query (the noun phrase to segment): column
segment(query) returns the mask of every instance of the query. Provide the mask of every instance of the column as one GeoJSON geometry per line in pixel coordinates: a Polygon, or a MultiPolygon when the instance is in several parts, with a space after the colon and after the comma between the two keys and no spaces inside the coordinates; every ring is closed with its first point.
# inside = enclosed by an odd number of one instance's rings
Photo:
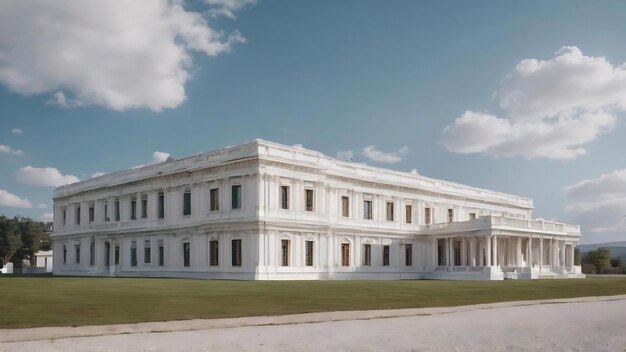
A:
{"type": "Polygon", "coordinates": [[[498,266],[499,262],[498,261],[498,240],[496,236],[494,234],[493,239],[493,250],[492,248],[493,254],[493,258],[492,265],[494,266],[498,266]]]}
{"type": "Polygon", "coordinates": [[[439,266],[438,265],[438,239],[434,238],[436,239],[433,239],[432,248],[432,263],[433,267],[439,266]]]}
{"type": "Polygon", "coordinates": [[[470,261],[469,265],[473,267],[477,266],[476,265],[476,239],[475,237],[471,237],[470,240],[470,261]]]}
{"type": "Polygon", "coordinates": [[[467,264],[467,242],[466,237],[464,237],[462,238],[461,247],[461,266],[466,266],[467,264]]]}
{"type": "Polygon", "coordinates": [[[544,254],[544,250],[543,246],[544,242],[543,236],[540,236],[539,243],[539,267],[540,271],[541,271],[543,263],[544,254]]]}
{"type": "Polygon", "coordinates": [[[521,267],[522,265],[522,239],[521,237],[517,237],[516,242],[515,259],[516,257],[516,267],[521,267]]]}
{"type": "Polygon", "coordinates": [[[533,266],[533,240],[532,235],[531,235],[528,240],[528,247],[527,245],[528,253],[528,261],[529,265],[528,265],[531,269],[533,266]]]}
{"type": "Polygon", "coordinates": [[[447,262],[448,266],[453,266],[453,238],[448,238],[447,241],[448,246],[447,247],[447,262]]]}
{"type": "Polygon", "coordinates": [[[486,263],[483,264],[486,266],[491,266],[492,264],[491,260],[492,256],[491,243],[491,239],[488,235],[486,238],[485,236],[486,246],[486,256],[485,254],[486,263]]]}
{"type": "Polygon", "coordinates": [[[571,258],[569,269],[570,267],[570,271],[575,265],[575,245],[572,243],[570,247],[570,260],[571,258]]]}

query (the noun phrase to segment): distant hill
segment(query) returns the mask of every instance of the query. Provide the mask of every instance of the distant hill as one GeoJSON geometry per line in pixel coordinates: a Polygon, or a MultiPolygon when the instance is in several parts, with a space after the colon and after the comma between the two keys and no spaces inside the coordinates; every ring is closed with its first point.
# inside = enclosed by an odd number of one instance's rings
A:
{"type": "Polygon", "coordinates": [[[580,251],[583,255],[591,250],[595,250],[602,247],[607,248],[611,251],[611,256],[615,258],[616,257],[621,257],[622,259],[626,259],[626,241],[619,242],[611,242],[605,243],[591,244],[579,245],[578,247],[580,251]]]}

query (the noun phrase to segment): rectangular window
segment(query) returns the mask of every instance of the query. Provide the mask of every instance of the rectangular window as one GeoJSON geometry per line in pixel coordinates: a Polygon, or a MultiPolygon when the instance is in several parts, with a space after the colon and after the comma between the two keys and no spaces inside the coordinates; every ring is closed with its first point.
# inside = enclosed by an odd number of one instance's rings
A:
{"type": "Polygon", "coordinates": [[[342,216],[345,217],[349,217],[349,197],[345,196],[344,196],[341,197],[342,209],[342,216]]]}
{"type": "Polygon", "coordinates": [[[163,192],[159,192],[158,195],[158,217],[159,219],[163,219],[164,217],[165,209],[164,198],[164,194],[163,192]]]}
{"type": "Polygon", "coordinates": [[[120,204],[119,199],[116,199],[115,202],[115,221],[120,221],[120,204]]]}
{"type": "Polygon", "coordinates": [[[94,222],[95,218],[95,206],[94,204],[90,204],[89,209],[89,222],[94,222]]]}
{"type": "Polygon", "coordinates": [[[231,209],[240,209],[241,207],[241,185],[233,185],[231,189],[231,198],[232,196],[231,203],[231,209]]]}
{"type": "Polygon", "coordinates": [[[79,225],[80,225],[81,221],[81,208],[79,205],[76,209],[76,224],[79,225]]]}
{"type": "Polygon", "coordinates": [[[186,190],[183,195],[183,216],[191,215],[191,192],[190,190],[186,190]]]}
{"type": "Polygon", "coordinates": [[[241,266],[242,264],[242,241],[239,239],[235,239],[237,240],[232,240],[232,262],[231,260],[232,266],[241,266]]]}
{"type": "Polygon", "coordinates": [[[213,266],[218,266],[219,264],[219,243],[217,240],[213,240],[211,241],[210,242],[210,249],[209,247],[210,253],[210,265],[213,266]]]}
{"type": "Polygon", "coordinates": [[[408,266],[412,266],[412,244],[405,244],[405,265],[408,266]]]}
{"type": "Polygon", "coordinates": [[[365,200],[364,203],[364,219],[372,219],[372,201],[370,200],[365,200]]]}
{"type": "Polygon", "coordinates": [[[313,205],[314,203],[314,191],[311,189],[305,189],[305,207],[306,211],[313,211],[314,209],[313,205]]]}
{"type": "Polygon", "coordinates": [[[135,197],[132,197],[130,205],[131,205],[130,212],[130,219],[132,220],[136,220],[137,218],[137,202],[135,197]]]}
{"type": "Polygon", "coordinates": [[[431,208],[427,207],[424,210],[424,220],[425,224],[430,224],[432,223],[431,212],[431,208]]]}
{"type": "Polygon", "coordinates": [[[405,205],[405,220],[407,224],[411,224],[412,222],[412,206],[410,205],[405,205]]]}
{"type": "Polygon", "coordinates": [[[210,189],[210,211],[219,211],[219,188],[212,188],[214,189],[210,189]]]}
{"type": "Polygon", "coordinates": [[[147,195],[143,195],[141,199],[141,218],[147,218],[148,202],[147,195]]]}
{"type": "Polygon", "coordinates": [[[119,265],[120,251],[120,247],[117,245],[116,244],[114,251],[114,259],[115,265],[119,265]]]}
{"type": "Polygon", "coordinates": [[[469,213],[469,219],[472,220],[476,219],[476,213],[469,213]]]}
{"type": "Polygon", "coordinates": [[[66,224],[67,215],[66,212],[66,208],[63,208],[62,213],[62,221],[64,227],[66,224]]]}
{"type": "Polygon", "coordinates": [[[103,205],[104,211],[104,221],[106,222],[110,221],[108,213],[108,202],[104,202],[104,207],[103,205]]]}
{"type": "Polygon", "coordinates": [[[348,243],[342,243],[341,246],[341,259],[342,266],[350,266],[350,244],[348,243]]]}
{"type": "Polygon", "coordinates": [[[66,245],[63,245],[63,263],[65,264],[67,261],[67,249],[66,245]]]}
{"type": "Polygon", "coordinates": [[[289,209],[289,187],[287,186],[281,186],[281,209],[289,209]]]}
{"type": "Polygon", "coordinates": [[[75,260],[76,264],[79,264],[80,262],[80,256],[81,252],[80,249],[80,245],[75,245],[75,260]]]}
{"type": "Polygon", "coordinates": [[[313,260],[314,242],[312,241],[306,241],[305,248],[305,266],[313,266],[313,260]]]}
{"type": "Polygon", "coordinates": [[[183,255],[184,267],[190,267],[190,243],[188,242],[184,242],[183,245],[183,255]]]}
{"type": "Polygon", "coordinates": [[[111,254],[110,249],[110,242],[105,242],[104,254],[105,260],[105,266],[110,266],[110,258],[111,254]]]}
{"type": "Polygon", "coordinates": [[[390,246],[388,245],[384,245],[383,248],[383,266],[389,266],[390,258],[390,246]]]}
{"type": "Polygon", "coordinates": [[[95,265],[95,242],[92,240],[90,244],[90,265],[93,266],[95,265]]]}
{"type": "Polygon", "coordinates": [[[144,263],[151,263],[151,241],[149,240],[145,240],[144,243],[144,263]]]}
{"type": "Polygon", "coordinates": [[[158,261],[158,265],[160,266],[164,266],[164,241],[162,240],[158,240],[158,254],[159,256],[158,261]]]}
{"type": "Polygon", "coordinates": [[[454,220],[454,210],[452,209],[448,209],[448,222],[453,222],[454,220]]]}
{"type": "Polygon", "coordinates": [[[386,217],[387,221],[394,221],[394,203],[392,202],[387,202],[386,205],[386,217]]]}
{"type": "Polygon", "coordinates": [[[132,241],[130,251],[130,258],[131,266],[135,267],[136,265],[137,267],[137,243],[136,241],[132,241]]]}
{"type": "Polygon", "coordinates": [[[372,265],[371,264],[371,244],[366,244],[365,243],[364,248],[363,265],[368,266],[372,265]]]}
{"type": "Polygon", "coordinates": [[[281,259],[282,257],[281,264],[283,266],[289,266],[290,258],[290,241],[288,240],[281,240],[281,259]]]}

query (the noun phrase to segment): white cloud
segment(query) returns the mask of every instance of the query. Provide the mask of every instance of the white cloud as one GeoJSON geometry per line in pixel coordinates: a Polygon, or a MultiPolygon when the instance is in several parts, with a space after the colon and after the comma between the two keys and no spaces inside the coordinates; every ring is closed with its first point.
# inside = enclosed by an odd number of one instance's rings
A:
{"type": "Polygon", "coordinates": [[[336,154],[336,158],[340,160],[348,161],[352,161],[353,160],[354,154],[352,150],[348,150],[344,151],[338,151],[336,154]]]}
{"type": "Polygon", "coordinates": [[[225,16],[232,19],[236,18],[235,13],[237,11],[248,5],[252,5],[256,3],[256,0],[204,0],[207,4],[216,6],[207,12],[214,17],[225,16]]]}
{"type": "Polygon", "coordinates": [[[47,207],[47,205],[43,203],[41,203],[37,205],[37,208],[42,209],[48,208],[47,207]]]}
{"type": "Polygon", "coordinates": [[[140,168],[148,165],[165,162],[170,156],[170,153],[163,152],[159,151],[155,151],[153,154],[152,160],[150,163],[146,164],[141,164],[133,167],[133,169],[140,168]]]}
{"type": "Polygon", "coordinates": [[[46,212],[42,214],[41,219],[43,221],[53,221],[53,213],[51,212],[46,212]]]}
{"type": "Polygon", "coordinates": [[[467,111],[442,131],[442,141],[449,151],[457,153],[482,153],[495,157],[523,156],[527,158],[573,159],[586,153],[584,145],[596,139],[601,133],[612,130],[616,123],[615,113],[626,110],[626,63],[615,67],[603,57],[584,56],[577,47],[564,47],[550,60],[527,59],[520,62],[503,80],[499,91],[495,95],[505,117],[500,117],[487,113],[467,111]]]}
{"type": "Polygon", "coordinates": [[[402,155],[408,153],[408,148],[406,145],[397,151],[393,152],[384,152],[377,150],[375,146],[371,145],[364,148],[363,151],[363,155],[367,158],[372,161],[386,163],[396,163],[402,161],[402,155]]]}
{"type": "MultiPolygon", "coordinates": [[[[132,108],[146,108],[156,111],[179,106],[186,98],[185,85],[193,73],[192,53],[197,52],[209,56],[215,56],[231,50],[233,44],[246,41],[237,31],[227,35],[210,27],[203,13],[186,10],[179,0],[139,0],[124,2],[104,0],[39,2],[8,0],[0,2],[0,81],[12,91],[25,95],[48,93],[53,95],[50,102],[63,106],[97,105],[120,111],[132,108]]],[[[236,10],[237,6],[223,4],[226,9],[236,10]]]]}
{"type": "Polygon", "coordinates": [[[626,231],[626,169],[602,175],[598,177],[581,181],[574,185],[565,188],[565,193],[567,201],[566,211],[572,215],[584,228],[594,232],[607,232],[626,231]]]}
{"type": "Polygon", "coordinates": [[[419,175],[419,174],[416,168],[415,168],[411,170],[410,173],[415,175],[419,175]]]}
{"type": "Polygon", "coordinates": [[[25,198],[21,198],[5,190],[0,189],[0,206],[5,206],[19,208],[32,208],[33,206],[29,200],[25,198]]]}
{"type": "Polygon", "coordinates": [[[106,174],[107,173],[101,172],[96,172],[92,174],[91,177],[92,178],[94,178],[102,176],[106,174]]]}
{"type": "Polygon", "coordinates": [[[0,144],[0,153],[8,154],[13,155],[20,156],[24,154],[24,152],[23,151],[18,149],[14,149],[9,146],[0,144]]]}
{"type": "Polygon", "coordinates": [[[18,128],[14,128],[11,130],[12,134],[17,135],[22,135],[23,133],[24,132],[20,129],[18,128]]]}
{"type": "Polygon", "coordinates": [[[36,168],[31,166],[27,166],[19,169],[16,176],[16,179],[21,182],[37,186],[60,186],[72,183],[79,182],[79,178],[73,175],[64,175],[57,169],[52,167],[36,168]]]}

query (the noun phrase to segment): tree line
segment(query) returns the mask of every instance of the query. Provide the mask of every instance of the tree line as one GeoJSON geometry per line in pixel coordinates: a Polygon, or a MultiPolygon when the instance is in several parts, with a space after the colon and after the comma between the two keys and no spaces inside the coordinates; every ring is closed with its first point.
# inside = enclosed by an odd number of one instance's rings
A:
{"type": "MultiPolygon", "coordinates": [[[[609,248],[599,248],[595,250],[591,250],[583,257],[582,261],[583,269],[587,266],[593,270],[593,273],[604,274],[610,273],[619,274],[626,274],[626,264],[622,261],[621,257],[613,258],[609,248]]],[[[586,272],[590,270],[582,270],[586,272]]]]}
{"type": "Polygon", "coordinates": [[[40,250],[51,250],[51,244],[52,222],[35,221],[27,217],[16,216],[12,218],[0,214],[0,267],[6,263],[13,262],[16,268],[21,268],[24,260],[32,260],[34,253],[40,250]]]}

